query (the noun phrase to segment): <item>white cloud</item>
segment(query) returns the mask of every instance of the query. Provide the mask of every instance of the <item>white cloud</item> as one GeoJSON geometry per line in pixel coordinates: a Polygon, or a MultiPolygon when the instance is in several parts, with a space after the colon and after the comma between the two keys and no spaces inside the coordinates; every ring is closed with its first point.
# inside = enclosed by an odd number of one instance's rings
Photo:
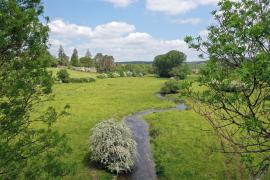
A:
{"type": "Polygon", "coordinates": [[[75,24],[68,24],[68,27],[66,23],[59,19],[60,20],[57,20],[50,22],[49,26],[51,31],[52,32],[56,35],[65,36],[69,36],[67,37],[74,36],[92,36],[93,32],[91,28],[89,27],[82,26],[78,26],[75,24]]]}
{"type": "Polygon", "coordinates": [[[127,34],[135,31],[135,27],[134,25],[130,25],[124,22],[114,22],[116,21],[102,25],[96,26],[93,32],[93,37],[109,37],[107,38],[116,37],[120,37],[127,34]]]}
{"type": "Polygon", "coordinates": [[[198,6],[207,5],[213,5],[217,4],[218,0],[147,0],[146,4],[146,8],[149,10],[159,12],[161,12],[172,15],[182,14],[194,9],[198,7],[198,6]]]}
{"type": "Polygon", "coordinates": [[[107,37],[111,38],[112,37],[120,37],[124,35],[134,31],[135,30],[135,26],[134,25],[130,25],[124,22],[115,22],[115,21],[102,25],[97,26],[93,29],[90,27],[84,26],[80,26],[75,24],[65,23],[63,20],[59,19],[53,21],[49,24],[51,32],[56,35],[68,37],[84,37],[88,38],[107,37]]]}
{"type": "Polygon", "coordinates": [[[134,2],[134,0],[105,0],[103,1],[108,2],[112,4],[116,7],[120,7],[123,8],[128,6],[134,2]]]}
{"type": "Polygon", "coordinates": [[[185,19],[175,19],[170,22],[172,22],[178,24],[189,24],[196,25],[201,23],[201,19],[199,18],[189,18],[185,19]]]}
{"type": "Polygon", "coordinates": [[[51,30],[50,35],[50,40],[51,46],[50,51],[56,56],[59,46],[59,45],[63,45],[65,50],[68,55],[71,55],[73,49],[76,48],[78,49],[80,54],[84,55],[86,50],[89,48],[93,55],[100,52],[106,54],[113,55],[117,61],[130,61],[134,60],[139,61],[152,61],[156,55],[162,54],[167,52],[171,50],[178,50],[182,51],[187,54],[189,60],[198,60],[196,52],[188,48],[186,44],[182,39],[168,40],[162,40],[154,38],[150,34],[142,32],[137,32],[135,26],[128,24],[124,22],[112,22],[94,27],[82,26],[65,22],[62,20],[53,20],[49,25],[51,30]]]}

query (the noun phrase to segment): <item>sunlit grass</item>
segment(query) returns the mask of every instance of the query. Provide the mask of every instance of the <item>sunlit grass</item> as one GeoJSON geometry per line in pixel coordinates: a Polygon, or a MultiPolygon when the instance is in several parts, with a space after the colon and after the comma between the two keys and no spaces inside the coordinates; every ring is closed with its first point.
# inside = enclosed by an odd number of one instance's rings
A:
{"type": "MultiPolygon", "coordinates": [[[[112,175],[99,170],[91,170],[87,167],[83,165],[83,160],[88,151],[88,139],[91,128],[98,122],[113,118],[120,120],[128,114],[150,108],[165,108],[174,106],[174,103],[160,100],[155,94],[166,80],[152,77],[136,78],[130,78],[100,79],[93,83],[71,84],[56,84],[54,87],[53,92],[55,96],[54,100],[43,106],[52,106],[59,110],[61,110],[68,103],[71,107],[70,111],[71,115],[61,119],[56,123],[56,128],[67,135],[70,140],[70,144],[74,151],[66,159],[70,164],[75,163],[77,167],[75,175],[71,177],[67,177],[67,179],[90,179],[93,174],[99,179],[108,179],[112,178],[112,175]]],[[[72,77],[83,75],[84,77],[89,75],[92,76],[94,74],[73,71],[69,71],[72,77]]],[[[57,70],[53,69],[55,73],[57,70]]]]}
{"type": "MultiPolygon", "coordinates": [[[[155,94],[167,79],[162,79],[151,76],[140,78],[132,78],[98,79],[93,83],[71,84],[55,84],[53,92],[55,96],[54,100],[44,105],[45,107],[51,105],[60,110],[67,104],[71,105],[70,115],[59,120],[56,124],[56,128],[63,133],[67,134],[73,151],[65,160],[71,164],[76,164],[75,175],[66,177],[64,179],[113,179],[114,175],[101,170],[90,168],[84,165],[83,160],[88,152],[88,141],[90,130],[97,123],[101,121],[113,118],[120,120],[127,115],[139,111],[151,108],[162,108],[173,107],[176,105],[169,101],[160,100],[155,94]]],[[[226,167],[224,154],[215,151],[219,146],[219,142],[215,135],[211,132],[205,131],[211,129],[205,120],[193,111],[184,111],[182,112],[172,111],[164,113],[156,113],[146,117],[150,125],[150,129],[158,132],[158,136],[151,140],[154,155],[157,162],[157,169],[161,174],[160,179],[226,179],[229,173],[231,178],[238,180],[240,176],[237,172],[238,162],[232,162],[226,167]]],[[[71,77],[95,77],[96,73],[86,73],[69,70],[71,77]]],[[[201,88],[198,84],[194,84],[195,89],[201,88]]],[[[56,75],[57,69],[50,69],[56,75]]],[[[193,80],[197,78],[196,76],[191,76],[193,80]]]]}
{"type": "MultiPolygon", "coordinates": [[[[67,70],[70,75],[70,77],[74,78],[78,78],[91,77],[95,78],[98,74],[98,73],[83,72],[79,71],[78,71],[67,69],[67,70]]],[[[57,72],[61,69],[57,68],[49,68],[48,70],[52,72],[54,77],[56,77],[57,72]]]]}
{"type": "Polygon", "coordinates": [[[239,161],[232,157],[226,156],[220,152],[220,144],[218,139],[212,129],[204,119],[191,110],[187,111],[173,111],[153,114],[146,117],[147,121],[150,125],[150,131],[152,135],[151,142],[158,172],[160,178],[165,180],[170,179],[202,180],[215,179],[221,180],[224,179],[241,179],[247,176],[239,173],[239,161]]]}

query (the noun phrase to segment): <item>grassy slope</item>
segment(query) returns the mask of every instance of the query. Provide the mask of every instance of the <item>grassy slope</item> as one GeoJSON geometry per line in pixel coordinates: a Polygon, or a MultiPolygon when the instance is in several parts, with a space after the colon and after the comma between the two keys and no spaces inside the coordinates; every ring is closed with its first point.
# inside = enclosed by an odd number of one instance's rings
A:
{"type": "MultiPolygon", "coordinates": [[[[150,108],[164,108],[173,106],[173,103],[161,100],[153,94],[158,91],[161,85],[166,80],[149,77],[144,78],[128,78],[106,79],[100,80],[99,78],[95,83],[77,84],[56,84],[54,87],[55,100],[45,106],[51,105],[60,110],[67,104],[71,104],[70,116],[59,120],[59,121],[56,125],[59,130],[67,134],[70,139],[70,143],[73,149],[73,153],[66,159],[71,163],[75,163],[78,167],[74,176],[66,179],[90,179],[93,174],[99,179],[111,179],[113,176],[102,171],[89,170],[87,167],[83,166],[82,160],[88,151],[88,143],[89,131],[97,122],[112,118],[120,119],[129,114],[135,112],[150,108]]],[[[86,76],[94,76],[90,73],[83,73],[74,71],[70,71],[71,77],[86,76]]],[[[53,72],[57,72],[54,68],[53,72]]]]}

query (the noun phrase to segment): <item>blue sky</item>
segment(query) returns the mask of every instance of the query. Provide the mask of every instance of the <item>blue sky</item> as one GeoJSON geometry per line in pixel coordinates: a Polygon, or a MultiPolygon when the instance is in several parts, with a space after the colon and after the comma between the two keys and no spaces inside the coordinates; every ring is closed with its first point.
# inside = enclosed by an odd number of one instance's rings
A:
{"type": "Polygon", "coordinates": [[[217,0],[56,0],[44,0],[45,10],[45,15],[49,16],[51,21],[49,25],[51,29],[50,36],[51,51],[55,56],[60,43],[64,48],[66,53],[70,56],[74,47],[78,49],[80,55],[83,56],[88,47],[94,56],[97,52],[113,55],[116,61],[152,61],[156,55],[165,53],[170,50],[176,49],[186,53],[189,61],[194,61],[199,60],[197,53],[192,50],[188,49],[182,39],[187,35],[191,35],[196,36],[200,34],[204,36],[207,32],[206,29],[213,20],[210,14],[212,10],[216,9],[217,0]]]}

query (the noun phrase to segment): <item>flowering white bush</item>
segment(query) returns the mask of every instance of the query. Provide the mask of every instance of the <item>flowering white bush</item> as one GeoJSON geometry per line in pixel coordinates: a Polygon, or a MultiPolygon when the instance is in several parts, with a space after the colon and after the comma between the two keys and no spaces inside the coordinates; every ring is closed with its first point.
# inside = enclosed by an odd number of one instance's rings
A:
{"type": "Polygon", "coordinates": [[[225,79],[223,81],[219,81],[215,79],[213,80],[208,84],[214,86],[215,86],[221,90],[227,92],[234,92],[241,91],[245,89],[248,90],[248,85],[244,83],[239,80],[235,80],[225,79]]]}
{"type": "Polygon", "coordinates": [[[124,72],[120,72],[120,77],[127,77],[127,73],[123,71],[124,72]]]}
{"type": "Polygon", "coordinates": [[[127,77],[132,77],[133,75],[134,74],[130,71],[127,71],[127,73],[126,71],[127,77]]]}
{"type": "Polygon", "coordinates": [[[120,77],[120,74],[117,72],[113,72],[111,75],[112,78],[116,78],[120,77]]]}
{"type": "Polygon", "coordinates": [[[108,78],[108,74],[104,73],[101,74],[96,77],[102,79],[108,78]]]}
{"type": "Polygon", "coordinates": [[[133,140],[131,130],[122,122],[116,122],[113,120],[110,120],[99,123],[91,130],[90,145],[91,159],[102,164],[109,170],[113,172],[119,173],[131,171],[134,166],[136,156],[137,152],[136,142],[133,140]]]}
{"type": "Polygon", "coordinates": [[[103,79],[108,78],[112,78],[127,77],[142,77],[145,75],[142,73],[137,73],[129,71],[124,71],[119,73],[117,72],[113,72],[106,74],[107,73],[103,73],[97,76],[97,78],[103,79]]]}

